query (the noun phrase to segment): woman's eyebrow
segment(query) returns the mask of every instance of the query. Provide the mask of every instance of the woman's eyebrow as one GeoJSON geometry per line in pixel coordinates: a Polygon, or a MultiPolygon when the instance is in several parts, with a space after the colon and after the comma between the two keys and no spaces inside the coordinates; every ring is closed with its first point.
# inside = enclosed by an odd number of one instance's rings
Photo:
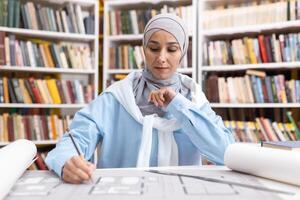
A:
{"type": "MultiPolygon", "coordinates": [[[[179,43],[174,41],[175,42],[168,42],[165,44],[172,45],[179,45],[179,43]]],[[[148,43],[148,44],[150,43],[157,44],[161,44],[159,42],[154,40],[150,40],[148,43]]]]}
{"type": "Polygon", "coordinates": [[[161,44],[159,42],[154,40],[151,40],[147,43],[161,44]]]}
{"type": "Polygon", "coordinates": [[[179,45],[179,43],[177,42],[167,42],[168,45],[179,45]]]}

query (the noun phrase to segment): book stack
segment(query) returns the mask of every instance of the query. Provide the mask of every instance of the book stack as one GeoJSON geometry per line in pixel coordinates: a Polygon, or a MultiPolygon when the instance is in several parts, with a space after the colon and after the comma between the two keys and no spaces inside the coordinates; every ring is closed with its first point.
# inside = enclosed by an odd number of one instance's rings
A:
{"type": "Polygon", "coordinates": [[[67,129],[71,123],[72,117],[69,115],[60,116],[56,114],[45,115],[35,114],[26,115],[15,113],[11,114],[7,113],[3,113],[0,117],[0,142],[11,142],[18,139],[26,139],[34,141],[56,140],[62,136],[62,135],[67,129]]]}
{"type": "Polygon", "coordinates": [[[225,103],[300,103],[300,80],[286,80],[285,74],[280,74],[272,76],[266,76],[266,72],[262,72],[262,76],[247,74],[244,76],[230,77],[220,77],[216,75],[212,75],[207,78],[205,89],[207,97],[210,102],[225,103]]]}
{"type": "Polygon", "coordinates": [[[225,1],[219,1],[222,3],[215,5],[211,4],[207,5],[207,9],[201,15],[203,23],[203,27],[206,29],[214,29],[234,27],[239,27],[247,25],[267,24],[272,23],[295,20],[300,19],[300,0],[288,0],[286,1],[249,1],[241,3],[237,3],[235,2],[229,3],[225,1]]]}
{"type": "Polygon", "coordinates": [[[62,104],[87,103],[92,100],[93,93],[93,89],[91,85],[84,86],[79,80],[70,81],[72,80],[46,79],[35,79],[34,77],[30,77],[27,79],[19,78],[13,78],[3,77],[0,81],[0,103],[24,103],[29,104],[33,103],[46,104],[62,104]]]}
{"type": "Polygon", "coordinates": [[[300,141],[280,141],[276,142],[272,141],[268,142],[268,141],[266,142],[262,142],[261,145],[263,147],[267,147],[277,149],[287,150],[294,151],[299,151],[300,149],[300,141]]]}
{"type": "Polygon", "coordinates": [[[254,0],[246,1],[214,1],[204,0],[199,2],[198,29],[199,44],[198,53],[199,68],[198,75],[204,91],[214,110],[226,120],[227,127],[234,133],[237,141],[248,142],[257,142],[262,140],[271,141],[300,140],[300,135],[298,135],[300,98],[299,93],[300,82],[299,77],[300,55],[299,47],[300,35],[300,28],[299,24],[300,18],[300,0],[276,1],[258,1],[254,0]],[[289,118],[289,111],[293,112],[294,124],[289,118]]]}
{"type": "Polygon", "coordinates": [[[117,47],[110,47],[109,50],[110,58],[110,64],[109,69],[142,69],[144,65],[144,60],[145,60],[143,51],[142,46],[122,45],[121,45],[117,47]]]}
{"type": "Polygon", "coordinates": [[[94,15],[91,15],[88,11],[84,10],[80,4],[66,3],[68,4],[58,7],[52,6],[43,2],[36,3],[32,1],[24,2],[20,0],[1,0],[0,6],[3,10],[0,15],[0,26],[4,26],[37,30],[53,31],[58,32],[72,33],[89,34],[94,34],[94,15]]]}
{"type": "Polygon", "coordinates": [[[300,62],[300,33],[277,34],[267,35],[260,34],[256,37],[243,37],[242,39],[224,40],[211,41],[203,43],[203,65],[215,66],[216,65],[229,65],[236,64],[234,65],[249,64],[269,63],[276,62],[300,62]]]}
{"type": "Polygon", "coordinates": [[[192,6],[180,6],[172,7],[174,6],[169,6],[165,4],[160,9],[156,8],[150,9],[118,10],[110,10],[109,13],[110,28],[109,31],[110,35],[134,34],[139,34],[143,33],[145,26],[150,19],[154,16],[161,13],[172,13],[177,15],[181,17],[187,26],[190,34],[191,34],[193,30],[193,26],[192,22],[193,18],[193,13],[192,6]]]}
{"type": "Polygon", "coordinates": [[[258,143],[261,141],[295,141],[300,140],[300,138],[297,131],[298,127],[296,124],[292,123],[273,122],[269,119],[264,117],[256,117],[254,121],[224,121],[225,125],[233,134],[236,142],[249,142],[258,143]]]}
{"type": "Polygon", "coordinates": [[[98,38],[99,2],[95,0],[78,0],[74,1],[64,0],[49,0],[45,1],[27,0],[0,0],[0,7],[0,123],[0,148],[18,138],[26,138],[34,141],[40,151],[40,145],[45,146],[50,150],[68,126],[75,113],[98,95],[98,49],[99,43],[98,38]],[[32,109],[36,109],[41,112],[28,112],[32,109]]]}
{"type": "Polygon", "coordinates": [[[55,43],[44,40],[23,40],[17,39],[15,35],[11,35],[5,36],[5,32],[0,32],[0,65],[13,66],[40,67],[57,68],[61,68],[68,69],[66,68],[77,69],[92,69],[94,61],[93,61],[90,48],[88,44],[78,43],[69,43],[65,42],[55,43]]]}

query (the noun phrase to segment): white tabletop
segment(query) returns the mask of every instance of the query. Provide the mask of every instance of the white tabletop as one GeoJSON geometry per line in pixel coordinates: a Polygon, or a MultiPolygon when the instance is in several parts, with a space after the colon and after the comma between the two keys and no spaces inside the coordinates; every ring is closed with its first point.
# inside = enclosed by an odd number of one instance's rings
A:
{"type": "Polygon", "coordinates": [[[63,183],[54,173],[47,171],[27,171],[12,189],[6,199],[13,200],[29,200],[41,199],[45,200],[52,199],[92,199],[111,199],[169,199],[205,199],[214,200],[220,199],[224,200],[245,199],[261,199],[265,200],[288,199],[299,199],[300,191],[300,187],[290,185],[269,180],[235,172],[223,166],[214,166],[192,167],[160,167],[139,169],[135,168],[109,169],[97,169],[93,175],[93,182],[86,183],[78,185],[63,183]],[[168,173],[168,175],[160,174],[158,173],[168,173]],[[252,186],[257,188],[251,188],[252,186]]]}

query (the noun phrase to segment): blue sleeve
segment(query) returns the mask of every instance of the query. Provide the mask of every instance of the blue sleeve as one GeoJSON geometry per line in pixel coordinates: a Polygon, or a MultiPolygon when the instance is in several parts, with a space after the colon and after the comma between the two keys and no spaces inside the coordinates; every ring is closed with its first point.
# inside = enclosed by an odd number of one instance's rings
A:
{"type": "Polygon", "coordinates": [[[224,165],[224,155],[226,147],[230,144],[234,142],[233,134],[225,127],[223,122],[220,116],[216,115],[214,111],[210,107],[208,102],[203,104],[201,107],[190,101],[180,94],[178,93],[174,98],[169,104],[166,109],[181,123],[183,131],[187,134],[193,144],[199,149],[200,153],[216,164],[224,165]]]}
{"type": "MultiPolygon", "coordinates": [[[[104,94],[99,96],[87,106],[76,113],[74,117],[70,126],[70,131],[74,137],[75,141],[81,152],[84,156],[86,160],[91,160],[98,144],[103,137],[103,125],[111,120],[109,116],[107,110],[111,113],[113,113],[113,104],[112,95],[104,94]]],[[[54,171],[60,176],[62,168],[67,160],[68,160],[75,155],[78,155],[74,146],[70,138],[67,134],[64,134],[62,138],[60,138],[56,145],[56,147],[51,151],[48,154],[45,161],[47,165],[50,169],[54,171]]]]}

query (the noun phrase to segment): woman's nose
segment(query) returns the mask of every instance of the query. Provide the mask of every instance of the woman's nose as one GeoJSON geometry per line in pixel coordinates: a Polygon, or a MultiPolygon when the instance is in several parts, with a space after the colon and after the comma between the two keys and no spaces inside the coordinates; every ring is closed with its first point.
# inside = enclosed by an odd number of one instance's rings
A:
{"type": "Polygon", "coordinates": [[[163,51],[162,50],[158,56],[158,62],[161,63],[165,63],[166,61],[166,53],[163,51]]]}

